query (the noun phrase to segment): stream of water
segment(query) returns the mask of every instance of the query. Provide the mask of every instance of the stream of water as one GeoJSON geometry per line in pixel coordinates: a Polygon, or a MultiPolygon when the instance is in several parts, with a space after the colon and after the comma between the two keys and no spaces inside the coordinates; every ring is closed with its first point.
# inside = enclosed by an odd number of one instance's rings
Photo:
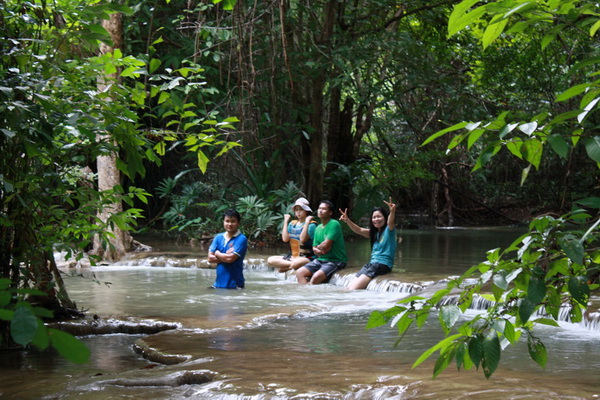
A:
{"type": "Polygon", "coordinates": [[[161,242],[151,243],[157,252],[141,254],[115,265],[71,270],[65,278],[69,293],[78,306],[102,317],[175,323],[179,328],[152,335],[113,334],[81,337],[92,351],[92,362],[77,366],[48,351],[5,352],[0,361],[0,398],[15,399],[184,399],[585,399],[600,398],[600,328],[595,324],[586,326],[564,323],[559,328],[543,327],[538,332],[549,352],[547,369],[543,369],[528,358],[526,342],[503,351],[500,367],[488,381],[481,371],[457,371],[453,364],[435,380],[430,379],[435,357],[416,368],[410,368],[420,354],[444,336],[433,318],[422,330],[411,330],[396,347],[397,335],[392,327],[364,330],[371,311],[389,308],[399,299],[462,272],[483,259],[486,250],[507,245],[523,231],[516,229],[498,229],[403,231],[394,272],[375,282],[365,291],[347,292],[343,287],[353,273],[369,259],[368,240],[352,241],[349,246],[349,268],[326,285],[300,287],[291,276],[275,272],[264,265],[265,257],[286,249],[253,249],[247,257],[245,290],[217,290],[208,288],[214,280],[214,270],[204,268],[206,249],[161,242]],[[140,349],[141,344],[163,356],[176,355],[178,363],[166,364],[142,357],[134,348],[140,349]]]}

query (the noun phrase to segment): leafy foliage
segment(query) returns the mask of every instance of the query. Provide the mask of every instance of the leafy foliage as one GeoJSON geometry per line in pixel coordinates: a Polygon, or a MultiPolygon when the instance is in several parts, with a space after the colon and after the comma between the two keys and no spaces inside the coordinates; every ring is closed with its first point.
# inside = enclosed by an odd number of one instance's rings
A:
{"type": "MultiPolygon", "coordinates": [[[[424,353],[413,365],[418,365],[439,350],[439,356],[433,370],[434,378],[454,360],[459,369],[481,368],[488,379],[498,367],[502,349],[509,344],[515,344],[523,334],[526,338],[530,357],[543,368],[548,360],[542,340],[534,335],[535,324],[557,325],[558,313],[565,308],[573,322],[581,321],[592,291],[598,289],[600,253],[597,247],[600,236],[600,198],[594,197],[578,201],[570,212],[558,218],[545,216],[534,219],[529,226],[529,232],[516,240],[507,248],[489,250],[486,261],[473,267],[430,297],[412,297],[401,301],[399,306],[382,313],[376,312],[371,317],[368,327],[372,328],[392,320],[402,336],[414,320],[420,328],[429,313],[437,311],[440,323],[447,337],[424,353]],[[462,316],[477,296],[482,296],[491,303],[485,312],[470,319],[462,316]],[[457,304],[444,304],[443,300],[457,292],[457,304]],[[457,326],[462,317],[468,320],[457,326]]],[[[501,149],[506,148],[514,156],[527,162],[520,182],[524,184],[531,168],[542,168],[543,151],[547,146],[560,157],[567,157],[582,141],[589,157],[597,163],[595,125],[588,120],[595,109],[599,92],[597,80],[571,87],[555,98],[558,103],[585,93],[577,107],[554,116],[546,112],[540,113],[528,121],[507,121],[508,112],[503,112],[493,121],[461,122],[439,131],[424,141],[425,145],[451,132],[458,132],[447,146],[449,152],[465,142],[470,151],[476,151],[475,142],[486,139],[473,169],[485,168],[501,149]]],[[[551,22],[557,24],[542,38],[541,45],[545,49],[567,25],[593,26],[589,32],[592,37],[600,24],[596,13],[589,13],[591,5],[574,1],[513,1],[491,2],[470,9],[479,2],[467,0],[455,6],[448,23],[450,36],[469,26],[484,27],[473,31],[479,34],[484,48],[488,47],[504,33],[521,33],[531,26],[551,22]],[[489,20],[481,21],[487,15],[489,20]]],[[[580,71],[581,65],[595,65],[597,59],[585,59],[573,68],[580,71]]]]}
{"type": "Polygon", "coordinates": [[[63,357],[75,363],[86,363],[90,356],[90,351],[86,346],[70,334],[52,328],[48,328],[44,325],[43,318],[51,318],[53,313],[45,308],[35,307],[23,299],[29,295],[45,296],[46,293],[30,289],[18,288],[12,288],[10,279],[1,278],[0,283],[0,320],[10,322],[10,334],[14,342],[22,346],[33,345],[39,349],[44,350],[51,346],[57,350],[63,357]]]}

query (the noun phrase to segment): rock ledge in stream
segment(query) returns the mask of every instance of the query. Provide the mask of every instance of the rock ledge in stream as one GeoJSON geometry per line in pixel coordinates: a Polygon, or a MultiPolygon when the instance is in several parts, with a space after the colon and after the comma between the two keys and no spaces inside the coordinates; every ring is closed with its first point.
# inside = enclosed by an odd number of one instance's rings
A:
{"type": "Polygon", "coordinates": [[[180,324],[149,320],[132,320],[102,319],[95,316],[93,318],[70,321],[65,321],[48,323],[49,327],[61,330],[76,336],[111,334],[121,333],[124,334],[154,334],[160,332],[179,328],[180,324]]]}
{"type": "Polygon", "coordinates": [[[105,384],[128,387],[155,386],[170,386],[175,387],[184,385],[201,384],[213,381],[217,373],[207,370],[200,370],[198,371],[185,371],[173,373],[160,377],[154,377],[130,379],[116,379],[102,382],[105,384]]]}
{"type": "Polygon", "coordinates": [[[133,346],[134,351],[150,361],[167,365],[171,365],[180,363],[188,360],[193,357],[186,355],[182,355],[170,354],[159,351],[149,345],[141,339],[138,339],[133,346]]]}

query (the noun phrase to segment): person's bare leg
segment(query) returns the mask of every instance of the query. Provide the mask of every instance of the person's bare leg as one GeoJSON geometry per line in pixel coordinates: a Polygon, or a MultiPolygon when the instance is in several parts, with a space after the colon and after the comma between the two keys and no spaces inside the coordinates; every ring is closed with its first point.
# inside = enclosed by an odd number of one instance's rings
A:
{"type": "Polygon", "coordinates": [[[325,273],[321,269],[314,274],[310,280],[310,284],[317,285],[315,284],[319,284],[325,281],[327,277],[325,273]]]}
{"type": "Polygon", "coordinates": [[[310,261],[308,258],[304,257],[297,257],[292,259],[290,267],[292,270],[296,270],[305,265],[310,261]]]}
{"type": "Polygon", "coordinates": [[[350,290],[356,290],[365,289],[371,281],[373,279],[368,276],[363,274],[359,276],[354,278],[353,280],[349,285],[347,289],[350,290]]]}
{"type": "Polygon", "coordinates": [[[311,276],[311,272],[306,268],[302,267],[296,270],[296,274],[297,278],[299,284],[303,285],[307,284],[311,276]]]}
{"type": "Polygon", "coordinates": [[[267,264],[272,267],[277,268],[279,272],[284,272],[289,270],[291,265],[290,261],[284,259],[284,257],[280,256],[272,256],[267,259],[267,264]]]}

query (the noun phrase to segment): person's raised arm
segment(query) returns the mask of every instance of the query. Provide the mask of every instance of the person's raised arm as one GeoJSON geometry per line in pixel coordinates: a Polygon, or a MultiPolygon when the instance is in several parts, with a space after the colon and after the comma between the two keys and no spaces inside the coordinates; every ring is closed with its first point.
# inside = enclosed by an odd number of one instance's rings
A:
{"type": "Polygon", "coordinates": [[[385,202],[389,208],[389,212],[387,224],[389,230],[391,230],[395,229],[395,220],[396,204],[392,202],[392,198],[390,196],[389,201],[390,202],[385,202]]]}
{"type": "Polygon", "coordinates": [[[346,223],[350,228],[355,233],[365,237],[369,237],[369,229],[363,228],[357,225],[352,221],[350,219],[347,214],[347,210],[346,208],[343,212],[340,208],[339,211],[341,213],[340,220],[346,222],[346,223]]]}
{"type": "Polygon", "coordinates": [[[284,221],[281,234],[282,240],[284,242],[289,242],[290,238],[288,230],[288,226],[290,218],[291,218],[290,214],[285,214],[284,217],[284,221]]]}
{"type": "Polygon", "coordinates": [[[304,225],[300,235],[300,242],[304,243],[307,242],[310,238],[309,231],[311,223],[313,219],[313,215],[310,215],[306,217],[304,225]]]}

